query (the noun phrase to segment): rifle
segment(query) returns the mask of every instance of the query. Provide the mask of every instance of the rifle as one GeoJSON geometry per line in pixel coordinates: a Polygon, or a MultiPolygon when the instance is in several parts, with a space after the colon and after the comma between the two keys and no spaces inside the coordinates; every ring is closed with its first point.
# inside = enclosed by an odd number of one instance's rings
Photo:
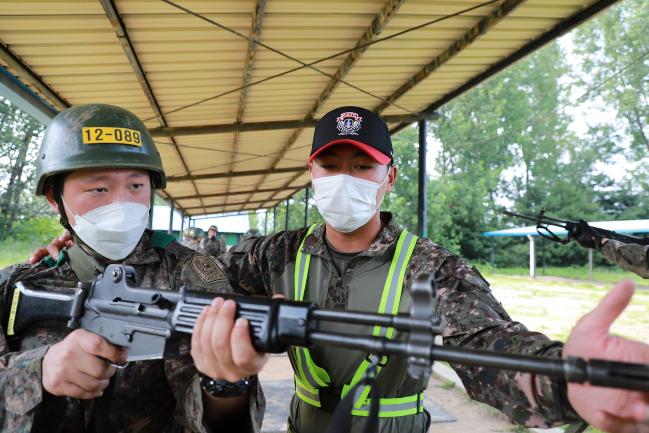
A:
{"type": "MultiPolygon", "coordinates": [[[[582,239],[582,234],[589,236],[596,236],[600,240],[604,238],[613,239],[625,243],[633,243],[641,245],[649,245],[649,238],[622,234],[612,231],[589,225],[585,220],[581,219],[576,221],[568,220],[563,220],[551,217],[545,215],[545,210],[543,209],[535,216],[530,216],[516,213],[504,210],[503,214],[532,221],[536,223],[536,229],[539,235],[547,239],[564,244],[568,243],[573,238],[581,244],[588,243],[588,240],[582,239]],[[566,238],[562,238],[555,234],[548,226],[555,226],[566,230],[567,234],[566,238]]],[[[594,243],[591,238],[589,243],[594,243]]]]}
{"type": "Polygon", "coordinates": [[[408,357],[408,373],[416,378],[429,376],[434,360],[562,377],[568,382],[589,383],[593,385],[638,390],[649,392],[649,365],[570,357],[566,360],[448,347],[434,344],[434,336],[442,334],[444,326],[442,317],[435,314],[436,300],[435,281],[430,276],[417,279],[412,286],[412,306],[409,314],[394,315],[345,310],[324,309],[313,303],[237,295],[193,292],[183,289],[178,292],[133,286],[135,272],[130,266],[109,265],[103,274],[91,282],[79,283],[73,294],[40,290],[26,282],[17,282],[8,297],[7,308],[1,320],[9,337],[18,337],[32,325],[47,320],[67,321],[69,328],[81,327],[103,337],[112,344],[127,348],[129,361],[168,358],[179,355],[180,343],[187,342],[200,313],[216,297],[235,300],[237,307],[236,316],[249,320],[254,348],[260,352],[282,353],[292,346],[324,345],[359,350],[376,355],[392,355],[408,357]],[[331,322],[390,327],[407,334],[406,341],[391,340],[383,337],[351,335],[320,330],[320,323],[331,322]]]}

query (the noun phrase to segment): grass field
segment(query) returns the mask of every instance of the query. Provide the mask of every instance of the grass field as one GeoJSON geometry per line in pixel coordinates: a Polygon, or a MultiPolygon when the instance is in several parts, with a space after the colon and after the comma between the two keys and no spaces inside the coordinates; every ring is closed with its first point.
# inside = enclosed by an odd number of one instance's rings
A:
{"type": "MultiPolygon", "coordinates": [[[[623,279],[629,279],[633,281],[638,285],[644,285],[649,287],[649,280],[638,276],[632,273],[615,267],[607,268],[593,268],[593,282],[610,283],[615,283],[623,279]]],[[[556,277],[580,280],[589,281],[588,266],[582,266],[580,267],[555,267],[537,268],[537,277],[556,277]]],[[[523,276],[529,276],[529,269],[525,267],[507,268],[494,268],[488,264],[475,264],[482,274],[488,274],[510,275],[523,276]]]]}
{"type": "Polygon", "coordinates": [[[0,243],[0,269],[13,264],[27,261],[33,250],[38,247],[33,242],[21,241],[4,241],[0,243]]]}
{"type": "MultiPolygon", "coordinates": [[[[577,319],[592,309],[612,286],[612,283],[594,283],[586,281],[571,281],[554,277],[539,277],[532,279],[527,276],[506,275],[486,273],[485,277],[490,282],[493,292],[514,320],[524,323],[530,329],[542,332],[553,338],[565,340],[577,319]]],[[[615,323],[612,330],[616,334],[647,342],[649,342],[649,290],[640,288],[636,292],[631,303],[615,323]]]]}

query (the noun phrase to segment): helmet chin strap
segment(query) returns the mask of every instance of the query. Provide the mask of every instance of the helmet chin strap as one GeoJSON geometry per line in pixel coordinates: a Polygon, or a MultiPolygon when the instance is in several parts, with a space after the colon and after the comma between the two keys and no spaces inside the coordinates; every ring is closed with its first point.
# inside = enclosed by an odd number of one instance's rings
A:
{"type": "Polygon", "coordinates": [[[63,185],[61,185],[56,187],[54,191],[54,197],[57,204],[58,209],[60,218],[59,220],[60,224],[72,234],[75,233],[74,232],[68,219],[65,210],[65,206],[62,199],[63,195],[63,185]]]}

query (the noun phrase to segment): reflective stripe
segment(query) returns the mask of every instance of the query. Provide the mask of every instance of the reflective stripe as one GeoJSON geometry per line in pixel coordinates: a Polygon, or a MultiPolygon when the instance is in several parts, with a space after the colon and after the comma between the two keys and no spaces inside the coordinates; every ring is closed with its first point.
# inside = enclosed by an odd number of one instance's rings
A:
{"type": "MultiPolygon", "coordinates": [[[[395,417],[412,415],[414,414],[423,412],[423,407],[424,396],[423,392],[417,395],[393,398],[381,398],[379,401],[379,417],[395,417]]],[[[352,415],[359,416],[368,416],[369,414],[371,400],[367,398],[359,408],[352,409],[352,415]]]]}
{"type": "Polygon", "coordinates": [[[299,398],[313,406],[321,407],[318,390],[309,387],[305,385],[295,377],[295,381],[296,393],[299,398]]]}
{"type": "MultiPolygon", "coordinates": [[[[417,237],[404,230],[401,234],[396,245],[395,256],[391,263],[387,279],[382,294],[382,296],[378,311],[380,313],[385,313],[394,315],[398,312],[406,267],[416,243],[417,237]]],[[[372,335],[390,338],[394,332],[394,328],[388,328],[376,326],[372,335]]]]}
{"type": "MultiPolygon", "coordinates": [[[[378,313],[385,313],[394,315],[398,313],[403,287],[403,283],[407,266],[417,241],[417,237],[403,230],[399,237],[384,286],[379,306],[378,313]]],[[[297,370],[295,374],[296,393],[299,398],[307,403],[321,408],[318,388],[328,386],[331,380],[326,371],[314,363],[308,349],[294,347],[289,353],[297,370]]],[[[415,395],[395,398],[380,398],[379,417],[396,417],[410,415],[423,411],[423,393],[415,395]]],[[[303,301],[305,294],[311,255],[302,253],[305,240],[313,231],[317,225],[311,225],[300,245],[296,258],[294,277],[294,300],[303,301]]],[[[352,415],[365,416],[369,414],[370,401],[367,397],[371,388],[366,386],[358,391],[352,411],[352,415]]],[[[351,381],[343,387],[341,394],[341,400],[348,391],[362,379],[371,363],[365,358],[361,363],[354,374],[351,381]]],[[[372,335],[392,339],[395,329],[375,326],[372,335]]],[[[387,361],[387,356],[382,356],[380,364],[384,365],[387,361]]],[[[376,370],[377,376],[383,367],[379,365],[376,370]]]]}
{"type": "Polygon", "coordinates": [[[317,225],[313,224],[307,231],[306,234],[299,247],[295,265],[294,280],[294,300],[302,301],[304,296],[307,279],[307,275],[310,262],[311,254],[302,254],[302,249],[306,238],[311,234],[317,225]]]}
{"type": "Polygon", "coordinates": [[[328,386],[331,380],[325,370],[317,366],[313,361],[308,350],[304,348],[298,347],[294,349],[296,350],[298,362],[300,367],[300,372],[303,374],[302,377],[306,383],[313,388],[328,386]]]}
{"type": "MultiPolygon", "coordinates": [[[[417,237],[403,230],[398,239],[395,250],[395,254],[391,262],[387,278],[383,290],[378,310],[378,313],[397,314],[399,308],[406,268],[416,244],[417,237]]],[[[364,359],[358,368],[349,384],[344,386],[342,396],[346,395],[347,391],[358,383],[365,374],[366,371],[371,364],[367,359],[364,359]]],[[[392,339],[394,335],[394,329],[390,328],[375,326],[372,335],[392,339]]],[[[353,408],[360,409],[363,403],[368,396],[370,391],[370,386],[365,386],[354,404],[353,408]]],[[[376,375],[378,375],[382,369],[381,365],[376,367],[376,375]]],[[[387,362],[387,358],[383,357],[379,363],[383,365],[387,362]]]]}
{"type": "MultiPolygon", "coordinates": [[[[292,351],[294,354],[295,365],[298,366],[299,378],[303,383],[314,389],[320,386],[328,386],[331,380],[325,370],[319,367],[314,363],[308,350],[300,347],[294,347],[292,351]]],[[[302,253],[302,249],[306,238],[313,232],[317,225],[313,224],[307,231],[300,245],[296,259],[294,278],[294,299],[302,301],[304,297],[311,255],[302,253]]]]}

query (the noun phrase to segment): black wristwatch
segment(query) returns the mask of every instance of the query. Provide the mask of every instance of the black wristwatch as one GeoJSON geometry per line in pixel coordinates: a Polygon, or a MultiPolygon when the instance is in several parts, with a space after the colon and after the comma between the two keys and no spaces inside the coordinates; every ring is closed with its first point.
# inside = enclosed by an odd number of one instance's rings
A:
{"type": "Polygon", "coordinates": [[[215,397],[224,398],[241,396],[249,392],[254,384],[256,376],[252,376],[240,380],[236,382],[231,382],[221,379],[214,379],[199,373],[201,387],[209,394],[215,397]]]}

